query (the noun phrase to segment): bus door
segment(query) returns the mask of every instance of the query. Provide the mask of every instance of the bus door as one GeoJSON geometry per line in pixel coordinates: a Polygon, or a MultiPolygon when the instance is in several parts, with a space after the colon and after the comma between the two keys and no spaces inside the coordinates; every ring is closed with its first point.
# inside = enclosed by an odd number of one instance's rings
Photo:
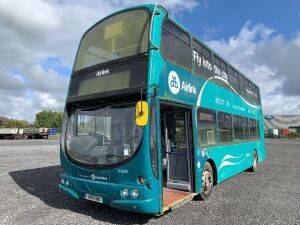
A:
{"type": "Polygon", "coordinates": [[[189,134],[190,131],[189,126],[191,118],[190,111],[186,110],[176,110],[178,111],[164,112],[164,123],[165,145],[165,151],[167,176],[166,185],[169,188],[191,191],[191,170],[189,134]]]}

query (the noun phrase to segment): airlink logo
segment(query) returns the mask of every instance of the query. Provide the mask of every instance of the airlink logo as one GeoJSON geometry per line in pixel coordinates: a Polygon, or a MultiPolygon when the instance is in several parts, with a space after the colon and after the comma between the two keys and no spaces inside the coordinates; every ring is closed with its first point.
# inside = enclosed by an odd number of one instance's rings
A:
{"type": "Polygon", "coordinates": [[[178,94],[180,90],[180,81],[179,77],[175,71],[171,71],[169,74],[168,78],[168,82],[170,90],[173,94],[178,94]]]}
{"type": "Polygon", "coordinates": [[[194,94],[196,95],[197,93],[196,87],[190,83],[184,81],[180,82],[180,79],[178,75],[175,71],[171,71],[168,76],[168,83],[170,91],[175,95],[179,93],[180,90],[182,90],[189,93],[194,94]]]}
{"type": "Polygon", "coordinates": [[[108,75],[110,71],[109,71],[108,67],[107,69],[98,70],[96,74],[96,76],[99,76],[108,75]]]}

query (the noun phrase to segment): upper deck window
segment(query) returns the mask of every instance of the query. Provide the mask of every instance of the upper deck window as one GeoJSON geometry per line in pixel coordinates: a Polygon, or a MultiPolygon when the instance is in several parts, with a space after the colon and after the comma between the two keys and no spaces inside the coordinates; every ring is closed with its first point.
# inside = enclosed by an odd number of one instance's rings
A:
{"type": "Polygon", "coordinates": [[[214,75],[216,79],[215,79],[215,83],[219,85],[225,87],[223,88],[228,88],[228,77],[227,64],[217,56],[215,54],[213,60],[214,61],[213,72],[214,70],[214,75]]]}
{"type": "Polygon", "coordinates": [[[195,73],[200,75],[206,79],[208,79],[213,76],[212,75],[213,66],[212,65],[212,56],[210,51],[204,46],[200,44],[194,40],[193,43],[193,61],[195,62],[194,65],[195,65],[194,68],[195,73]]]}
{"type": "Polygon", "coordinates": [[[189,36],[184,32],[168,20],[164,20],[162,27],[161,42],[161,50],[162,54],[165,59],[169,60],[177,65],[185,68],[186,69],[191,70],[192,64],[191,58],[190,41],[189,36]]]}
{"type": "Polygon", "coordinates": [[[143,9],[132,10],[127,11],[114,15],[100,22],[90,29],[84,36],[81,42],[75,63],[74,70],[75,71],[112,60],[147,52],[148,47],[149,25],[150,18],[149,17],[149,12],[143,9]]]}
{"type": "Polygon", "coordinates": [[[229,74],[229,82],[230,84],[236,92],[240,93],[239,79],[239,75],[233,68],[229,67],[228,76],[229,74]]]}

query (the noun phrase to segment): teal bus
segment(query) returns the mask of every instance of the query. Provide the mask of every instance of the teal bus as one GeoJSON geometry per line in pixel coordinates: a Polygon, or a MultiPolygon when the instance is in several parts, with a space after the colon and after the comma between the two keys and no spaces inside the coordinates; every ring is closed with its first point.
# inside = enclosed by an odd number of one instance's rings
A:
{"type": "Polygon", "coordinates": [[[162,5],[148,4],[129,8],[116,12],[102,19],[85,32],[81,40],[72,71],[64,112],[60,150],[60,157],[63,170],[59,187],[61,191],[78,200],[84,199],[108,205],[115,208],[137,212],[160,215],[181,205],[196,197],[205,200],[210,196],[213,186],[245,170],[255,171],[259,163],[265,160],[264,131],[259,87],[168,15],[168,11],[162,5]]]}

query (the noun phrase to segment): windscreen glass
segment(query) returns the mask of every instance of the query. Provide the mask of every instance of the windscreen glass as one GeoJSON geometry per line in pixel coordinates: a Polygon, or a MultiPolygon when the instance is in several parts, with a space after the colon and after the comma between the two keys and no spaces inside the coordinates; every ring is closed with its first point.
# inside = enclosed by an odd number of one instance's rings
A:
{"type": "Polygon", "coordinates": [[[74,159],[80,162],[93,165],[103,165],[114,164],[125,160],[133,155],[137,149],[142,137],[143,132],[143,128],[135,125],[135,105],[122,105],[120,106],[111,106],[102,108],[86,109],[76,109],[69,115],[66,136],[66,149],[69,156],[74,159]]]}
{"type": "Polygon", "coordinates": [[[86,33],[81,42],[77,57],[75,62],[74,71],[78,70],[109,61],[146,52],[148,47],[149,23],[149,12],[143,9],[133,10],[120,13],[110,17],[99,23],[86,33]]]}

